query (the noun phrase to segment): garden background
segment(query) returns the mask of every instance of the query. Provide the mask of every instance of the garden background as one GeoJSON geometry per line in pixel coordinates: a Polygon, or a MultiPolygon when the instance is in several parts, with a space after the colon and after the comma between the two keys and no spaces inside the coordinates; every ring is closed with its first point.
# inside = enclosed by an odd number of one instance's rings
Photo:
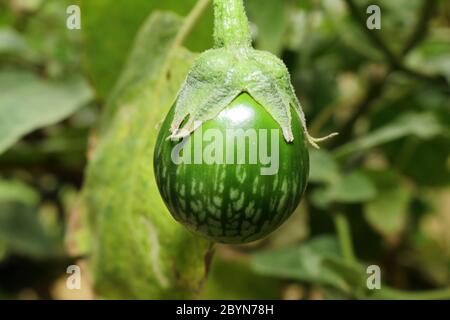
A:
{"type": "MultiPolygon", "coordinates": [[[[443,0],[316,0],[245,0],[256,48],[269,51],[283,59],[291,73],[293,84],[307,116],[310,132],[316,136],[338,131],[339,136],[323,144],[321,150],[311,150],[311,169],[309,186],[300,206],[286,224],[266,239],[244,246],[215,245],[214,254],[204,255],[201,242],[178,257],[179,279],[174,282],[165,267],[161,272],[168,279],[168,288],[154,283],[146,261],[140,263],[138,251],[128,267],[124,251],[136,252],[130,243],[113,242],[118,257],[102,256],[112,268],[96,271],[90,270],[91,251],[95,246],[96,233],[115,235],[134,212],[132,207],[120,207],[125,200],[136,203],[148,197],[159,197],[158,190],[145,190],[146,169],[152,166],[149,156],[136,153],[133,144],[152,144],[148,137],[157,133],[155,126],[164,117],[196,53],[212,47],[212,5],[204,10],[195,25],[187,26],[182,17],[193,17],[196,1],[100,0],[73,1],[61,0],[0,0],[0,299],[94,299],[92,279],[96,279],[102,296],[109,298],[151,298],[181,297],[207,299],[345,299],[374,297],[393,298],[450,298],[450,2],[443,0]],[[382,290],[367,291],[366,282],[368,265],[379,265],[382,277],[382,290]],[[82,290],[69,290],[66,286],[68,265],[80,265],[82,272],[82,290]],[[121,219],[96,229],[96,217],[107,213],[95,209],[101,200],[121,219]],[[368,30],[366,8],[374,3],[381,8],[381,30],[368,30]],[[81,7],[81,30],[70,30],[65,26],[69,15],[66,10],[73,3],[81,7]],[[146,119],[144,114],[132,115],[135,110],[152,110],[149,128],[126,133],[127,123],[135,128],[134,118],[146,119]],[[181,30],[189,30],[182,47],[173,50],[172,41],[181,30]],[[119,177],[113,169],[118,165],[126,172],[136,172],[138,178],[130,182],[127,173],[119,177]],[[158,73],[162,64],[170,76],[162,79],[158,73]],[[93,158],[107,160],[89,166],[93,158]],[[125,159],[119,164],[111,164],[113,159],[125,159]],[[146,106],[134,110],[133,103],[146,106]]],[[[174,223],[166,210],[144,207],[145,215],[167,217],[167,223],[174,223]]],[[[172,241],[165,250],[179,250],[172,241]]]]}

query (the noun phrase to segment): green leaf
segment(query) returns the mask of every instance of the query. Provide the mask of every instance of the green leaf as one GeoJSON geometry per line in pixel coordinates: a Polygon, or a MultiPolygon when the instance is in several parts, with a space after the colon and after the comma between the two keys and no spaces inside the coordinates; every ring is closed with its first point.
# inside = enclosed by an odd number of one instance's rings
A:
{"type": "Polygon", "coordinates": [[[377,196],[373,199],[367,202],[364,206],[364,215],[368,222],[372,227],[383,235],[388,236],[396,236],[403,230],[407,221],[408,207],[411,197],[411,192],[401,182],[394,172],[386,171],[380,171],[378,172],[373,172],[371,180],[375,182],[377,189],[377,196]]]}
{"type": "Polygon", "coordinates": [[[44,127],[59,122],[87,103],[92,97],[92,92],[83,79],[77,77],[62,83],[56,83],[43,80],[29,73],[16,71],[4,71],[0,73],[0,105],[0,154],[16,142],[23,136],[39,128],[44,127]]]}
{"type": "Polygon", "coordinates": [[[6,245],[7,251],[37,259],[42,259],[52,257],[63,256],[63,237],[62,230],[53,230],[47,231],[38,218],[37,212],[37,208],[20,203],[0,203],[0,241],[6,245]]]}
{"type": "Polygon", "coordinates": [[[284,36],[287,25],[287,20],[285,8],[285,0],[279,0],[263,1],[257,0],[246,0],[245,3],[250,21],[256,26],[256,48],[262,50],[269,51],[274,54],[279,55],[281,51],[284,39],[284,36]]]}
{"type": "Polygon", "coordinates": [[[315,5],[313,0],[297,0],[296,3],[296,4],[300,9],[305,10],[309,10],[313,9],[315,5]]]}
{"type": "Polygon", "coordinates": [[[444,129],[434,114],[430,113],[409,113],[403,115],[393,122],[368,134],[363,137],[348,143],[336,150],[335,155],[338,157],[344,157],[350,154],[363,151],[406,136],[413,135],[423,139],[429,139],[439,134],[449,134],[449,131],[444,129]]]}
{"type": "MultiPolygon", "coordinates": [[[[6,243],[0,240],[0,263],[7,257],[8,253],[8,248],[6,243]]],[[[0,295],[1,297],[1,292],[0,295]]]]}
{"type": "Polygon", "coordinates": [[[15,181],[1,180],[0,183],[0,243],[6,253],[13,253],[37,259],[41,259],[63,255],[63,238],[62,230],[57,225],[50,228],[42,223],[41,219],[39,219],[37,202],[38,197],[34,190],[23,184],[15,181]]]}
{"type": "Polygon", "coordinates": [[[250,267],[248,262],[240,261],[229,261],[222,259],[216,255],[213,260],[205,287],[200,297],[201,299],[240,300],[278,299],[281,287],[281,282],[273,277],[268,277],[262,276],[254,272],[250,267]]]}
{"type": "Polygon", "coordinates": [[[22,39],[20,33],[11,28],[7,27],[0,29],[0,54],[20,54],[24,52],[27,48],[26,42],[22,39]]]}
{"type": "Polygon", "coordinates": [[[416,69],[418,70],[422,70],[431,74],[441,74],[445,76],[450,83],[450,60],[448,56],[448,53],[450,49],[450,41],[446,38],[439,35],[442,34],[447,34],[450,32],[450,28],[446,28],[438,29],[425,41],[418,46],[411,55],[408,56],[408,63],[416,69]]]}
{"type": "Polygon", "coordinates": [[[107,107],[111,116],[90,161],[84,191],[94,236],[93,261],[94,280],[98,293],[105,298],[140,298],[153,299],[176,298],[191,298],[196,295],[204,279],[206,270],[205,261],[209,251],[209,242],[193,235],[171,217],[158,192],[153,170],[153,155],[157,134],[157,125],[162,121],[175,99],[178,91],[196,55],[184,49],[176,47],[174,41],[183,24],[183,20],[173,14],[155,12],[148,19],[137,37],[123,79],[119,82],[124,84],[120,92],[111,99],[107,107]],[[148,63],[149,57],[158,63],[148,63]]]}
{"type": "Polygon", "coordinates": [[[296,246],[254,254],[251,259],[251,267],[258,273],[263,275],[306,282],[327,285],[342,290],[347,291],[352,287],[361,285],[361,272],[359,267],[347,264],[342,259],[336,239],[328,236],[322,236],[296,246]]]}
{"type": "MultiPolygon", "coordinates": [[[[399,0],[395,1],[380,1],[379,4],[381,10],[382,28],[382,36],[387,45],[395,52],[399,52],[402,48],[410,36],[411,31],[415,27],[420,16],[419,12],[420,12],[423,1],[417,0],[399,0]]],[[[365,9],[369,4],[365,7],[362,5],[360,6],[361,10],[365,9]]]]}
{"type": "Polygon", "coordinates": [[[415,250],[411,252],[410,263],[415,266],[423,274],[435,284],[440,287],[448,286],[450,279],[450,239],[448,231],[450,228],[450,188],[421,188],[421,192],[419,196],[422,203],[426,204],[426,208],[417,221],[418,229],[411,240],[411,244],[414,246],[415,250]]]}
{"type": "Polygon", "coordinates": [[[376,194],[376,190],[374,185],[370,179],[360,171],[356,171],[344,176],[325,187],[317,189],[313,194],[313,202],[316,206],[324,208],[333,202],[342,203],[358,203],[367,201],[374,198],[376,194]]]}
{"type": "Polygon", "coordinates": [[[450,183],[450,164],[449,160],[450,156],[450,139],[442,137],[418,144],[415,149],[410,155],[410,159],[404,166],[402,172],[412,178],[418,185],[441,186],[448,186],[450,183]],[[420,171],[418,168],[417,164],[420,164],[420,171]]]}
{"type": "Polygon", "coordinates": [[[330,183],[336,181],[339,177],[339,171],[338,164],[329,152],[322,150],[315,149],[310,151],[310,166],[311,164],[309,179],[312,182],[320,183],[321,182],[330,183]]]}
{"type": "Polygon", "coordinates": [[[28,186],[20,182],[16,181],[10,181],[0,180],[0,202],[8,202],[15,201],[30,205],[32,206],[37,204],[39,198],[36,192],[28,186]]]}
{"type": "MultiPolygon", "coordinates": [[[[133,44],[133,40],[139,29],[149,15],[156,10],[169,10],[183,16],[189,12],[198,0],[134,0],[132,5],[125,1],[105,0],[81,0],[81,10],[83,17],[82,31],[84,40],[84,65],[91,78],[99,96],[107,97],[116,82],[123,68],[129,52],[133,44]]],[[[212,47],[212,8],[201,20],[187,40],[187,45],[190,50],[202,51],[212,47]]],[[[148,60],[154,59],[149,55],[148,60]]]]}
{"type": "MultiPolygon", "coordinates": [[[[325,29],[327,31],[329,37],[339,39],[347,47],[351,50],[351,55],[356,54],[356,58],[363,57],[367,57],[368,59],[377,61],[383,58],[381,54],[364,33],[362,29],[358,24],[350,13],[346,4],[342,1],[321,1],[317,3],[321,8],[320,12],[323,13],[323,23],[321,24],[322,28],[318,30],[322,33],[325,29]]],[[[344,60],[347,57],[343,57],[344,60]]]]}
{"type": "Polygon", "coordinates": [[[331,198],[335,201],[341,202],[352,203],[366,201],[374,197],[376,193],[376,191],[371,181],[364,175],[360,172],[355,172],[345,176],[337,183],[333,187],[330,192],[331,198]]]}

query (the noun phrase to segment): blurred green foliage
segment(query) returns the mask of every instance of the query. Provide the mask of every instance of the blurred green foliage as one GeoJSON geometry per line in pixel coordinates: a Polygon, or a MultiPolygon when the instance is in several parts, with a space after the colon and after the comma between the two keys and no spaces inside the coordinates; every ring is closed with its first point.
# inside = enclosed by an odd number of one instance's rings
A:
{"type": "Polygon", "coordinates": [[[148,297],[159,298],[190,298],[200,289],[205,277],[205,262],[210,246],[209,241],[195,236],[173,220],[158,192],[153,171],[153,152],[156,139],[156,128],[161,119],[169,110],[172,97],[176,95],[195,57],[193,53],[173,45],[183,25],[183,20],[172,13],[154,12],[146,21],[138,34],[129,59],[117,85],[106,107],[103,127],[87,170],[84,193],[95,246],[91,251],[92,269],[97,293],[104,298],[144,299],[148,297]],[[153,53],[153,59],[148,59],[148,51],[153,53]],[[166,75],[169,69],[170,77],[166,75]]]}
{"type": "MultiPolygon", "coordinates": [[[[84,23],[84,34],[85,52],[83,60],[89,75],[96,87],[99,96],[105,99],[114,85],[122,69],[132,47],[134,37],[143,23],[151,12],[157,10],[169,10],[183,16],[187,15],[197,0],[186,0],[182,1],[174,0],[159,1],[155,0],[145,1],[140,0],[134,1],[132,6],[128,1],[95,0],[97,1],[80,1],[80,7],[83,13],[84,23]],[[107,35],[103,30],[108,30],[107,35]]],[[[196,51],[202,51],[212,47],[212,8],[197,25],[193,34],[187,40],[186,44],[189,49],[196,51]]]]}
{"type": "MultiPolygon", "coordinates": [[[[411,291],[450,287],[450,14],[450,2],[437,0],[325,0],[245,0],[256,47],[279,55],[290,69],[294,86],[307,115],[310,130],[316,135],[338,131],[339,137],[323,145],[322,150],[311,150],[311,173],[309,186],[301,206],[288,223],[268,238],[250,245],[217,248],[201,298],[255,299],[262,298],[354,298],[371,296],[365,288],[366,267],[373,263],[381,266],[383,285],[411,291]],[[368,30],[365,25],[368,4],[380,5],[382,17],[382,30],[368,30]],[[348,239],[353,245],[355,258],[348,252],[348,239]],[[349,239],[341,236],[347,225],[349,232],[349,239]],[[336,223],[336,216],[343,217],[346,224],[336,223]]],[[[7,0],[0,2],[0,296],[7,298],[59,298],[58,279],[65,278],[65,269],[89,251],[86,232],[83,225],[91,216],[79,199],[87,164],[99,139],[111,149],[102,156],[126,155],[135,142],[148,143],[150,132],[135,130],[128,143],[115,143],[114,137],[122,137],[126,127],[116,116],[120,111],[134,119],[127,108],[155,94],[154,79],[147,71],[161,64],[168,49],[162,41],[153,43],[135,39],[148,17],[157,10],[167,10],[186,17],[196,1],[130,1],[91,0],[81,1],[82,31],[65,28],[67,0],[7,0]],[[99,131],[100,118],[112,135],[105,141],[99,131]]],[[[212,46],[212,11],[210,7],[189,36],[183,51],[189,57],[212,46]]],[[[165,93],[157,105],[148,105],[152,123],[163,117],[176,93],[176,80],[159,83],[165,93]]],[[[102,161],[91,177],[106,177],[111,167],[102,161]]],[[[84,193],[94,199],[100,191],[94,178],[84,193]]],[[[169,69],[187,70],[188,59],[175,59],[169,69]]],[[[405,297],[389,290],[385,297],[405,297]]],[[[117,209],[122,197],[116,196],[117,209]]]]}

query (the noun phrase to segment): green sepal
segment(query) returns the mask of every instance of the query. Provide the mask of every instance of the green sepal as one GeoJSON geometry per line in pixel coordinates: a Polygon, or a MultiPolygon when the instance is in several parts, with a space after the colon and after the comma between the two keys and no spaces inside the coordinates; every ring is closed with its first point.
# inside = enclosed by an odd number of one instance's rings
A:
{"type": "Polygon", "coordinates": [[[241,93],[247,93],[263,106],[280,126],[284,137],[287,142],[293,142],[291,122],[291,107],[296,112],[300,120],[309,143],[318,148],[316,143],[336,135],[336,132],[324,138],[317,139],[310,136],[307,130],[305,115],[293,88],[288,70],[282,61],[277,57],[268,52],[260,51],[250,48],[227,48],[207,50],[196,60],[185,81],[179,94],[175,107],[175,115],[170,129],[171,133],[170,138],[176,140],[188,136],[204,122],[214,118],[241,93]]]}

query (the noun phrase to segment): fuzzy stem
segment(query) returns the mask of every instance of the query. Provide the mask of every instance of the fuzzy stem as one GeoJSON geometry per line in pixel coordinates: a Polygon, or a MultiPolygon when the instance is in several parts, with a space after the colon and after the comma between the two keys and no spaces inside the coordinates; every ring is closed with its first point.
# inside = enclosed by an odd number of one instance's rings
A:
{"type": "Polygon", "coordinates": [[[214,12],[215,14],[214,33],[215,48],[227,47],[238,48],[251,48],[251,35],[248,20],[245,11],[243,0],[214,0],[214,12]]]}
{"type": "Polygon", "coordinates": [[[335,227],[336,228],[339,242],[344,259],[350,264],[354,264],[356,261],[355,253],[354,252],[352,240],[350,227],[346,216],[343,213],[339,212],[333,215],[335,227]]]}

